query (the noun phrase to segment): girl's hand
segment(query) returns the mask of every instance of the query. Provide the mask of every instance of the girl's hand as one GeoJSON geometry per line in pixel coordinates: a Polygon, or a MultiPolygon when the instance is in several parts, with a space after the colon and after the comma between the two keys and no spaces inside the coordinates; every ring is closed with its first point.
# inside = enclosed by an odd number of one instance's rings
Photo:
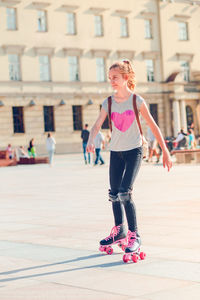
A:
{"type": "Polygon", "coordinates": [[[95,153],[95,147],[93,143],[88,143],[87,146],[86,151],[89,152],[95,153]]]}
{"type": "Polygon", "coordinates": [[[169,172],[172,166],[172,163],[170,155],[168,150],[164,150],[166,151],[163,151],[163,167],[165,168],[166,165],[168,169],[169,172]]]}

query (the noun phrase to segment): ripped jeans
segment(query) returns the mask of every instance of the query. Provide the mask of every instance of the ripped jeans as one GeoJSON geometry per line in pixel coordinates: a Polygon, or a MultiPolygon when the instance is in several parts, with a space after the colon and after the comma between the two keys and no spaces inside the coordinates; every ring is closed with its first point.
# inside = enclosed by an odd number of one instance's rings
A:
{"type": "Polygon", "coordinates": [[[142,146],[128,151],[120,151],[122,152],[111,151],[110,158],[110,167],[109,171],[110,179],[110,184],[109,199],[112,203],[113,212],[116,226],[123,223],[124,219],[124,209],[125,211],[129,230],[133,231],[137,231],[137,227],[136,210],[135,205],[132,199],[132,194],[133,184],[135,180],[141,165],[143,155],[142,146]]]}

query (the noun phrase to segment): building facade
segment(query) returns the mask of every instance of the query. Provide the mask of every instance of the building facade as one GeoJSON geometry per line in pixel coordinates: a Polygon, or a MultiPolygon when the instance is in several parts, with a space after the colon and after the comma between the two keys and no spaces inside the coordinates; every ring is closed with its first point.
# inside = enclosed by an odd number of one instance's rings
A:
{"type": "MultiPolygon", "coordinates": [[[[103,100],[112,93],[107,76],[108,67],[116,60],[127,59],[132,61],[136,74],[137,86],[135,91],[144,97],[154,118],[159,125],[164,136],[176,136],[181,127],[186,130],[194,122],[195,134],[200,135],[200,46],[199,42],[200,30],[200,1],[180,0],[127,0],[123,1],[109,0],[43,0],[36,2],[28,0],[0,0],[0,149],[5,148],[9,142],[14,146],[27,145],[30,139],[34,137],[38,153],[45,153],[45,140],[47,132],[52,132],[56,139],[58,153],[81,151],[80,131],[85,123],[93,124],[99,112],[103,100]]],[[[106,121],[103,126],[103,130],[109,130],[106,121]]]]}

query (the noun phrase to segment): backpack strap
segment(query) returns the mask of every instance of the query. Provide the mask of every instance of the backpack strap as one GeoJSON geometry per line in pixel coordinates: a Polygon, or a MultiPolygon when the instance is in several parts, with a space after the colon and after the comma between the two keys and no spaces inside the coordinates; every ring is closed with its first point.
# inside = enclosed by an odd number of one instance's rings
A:
{"type": "Polygon", "coordinates": [[[108,98],[108,118],[110,130],[112,133],[112,127],[111,116],[111,112],[112,98],[110,95],[108,98]]]}
{"type": "Polygon", "coordinates": [[[136,103],[136,94],[134,94],[133,97],[133,106],[136,117],[137,122],[142,138],[143,136],[143,134],[140,121],[139,119],[139,115],[136,103]]]}

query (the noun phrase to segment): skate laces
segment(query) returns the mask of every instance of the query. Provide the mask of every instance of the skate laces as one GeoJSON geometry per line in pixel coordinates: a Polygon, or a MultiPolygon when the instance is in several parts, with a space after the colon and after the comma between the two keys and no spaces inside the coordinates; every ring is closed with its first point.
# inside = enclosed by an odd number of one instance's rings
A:
{"type": "Polygon", "coordinates": [[[131,232],[129,229],[128,234],[128,247],[132,247],[134,244],[137,238],[136,233],[137,232],[131,232]]]}
{"type": "Polygon", "coordinates": [[[113,227],[109,236],[104,239],[107,241],[110,239],[113,239],[114,241],[114,237],[119,233],[120,229],[120,224],[119,226],[115,226],[113,227]]]}

